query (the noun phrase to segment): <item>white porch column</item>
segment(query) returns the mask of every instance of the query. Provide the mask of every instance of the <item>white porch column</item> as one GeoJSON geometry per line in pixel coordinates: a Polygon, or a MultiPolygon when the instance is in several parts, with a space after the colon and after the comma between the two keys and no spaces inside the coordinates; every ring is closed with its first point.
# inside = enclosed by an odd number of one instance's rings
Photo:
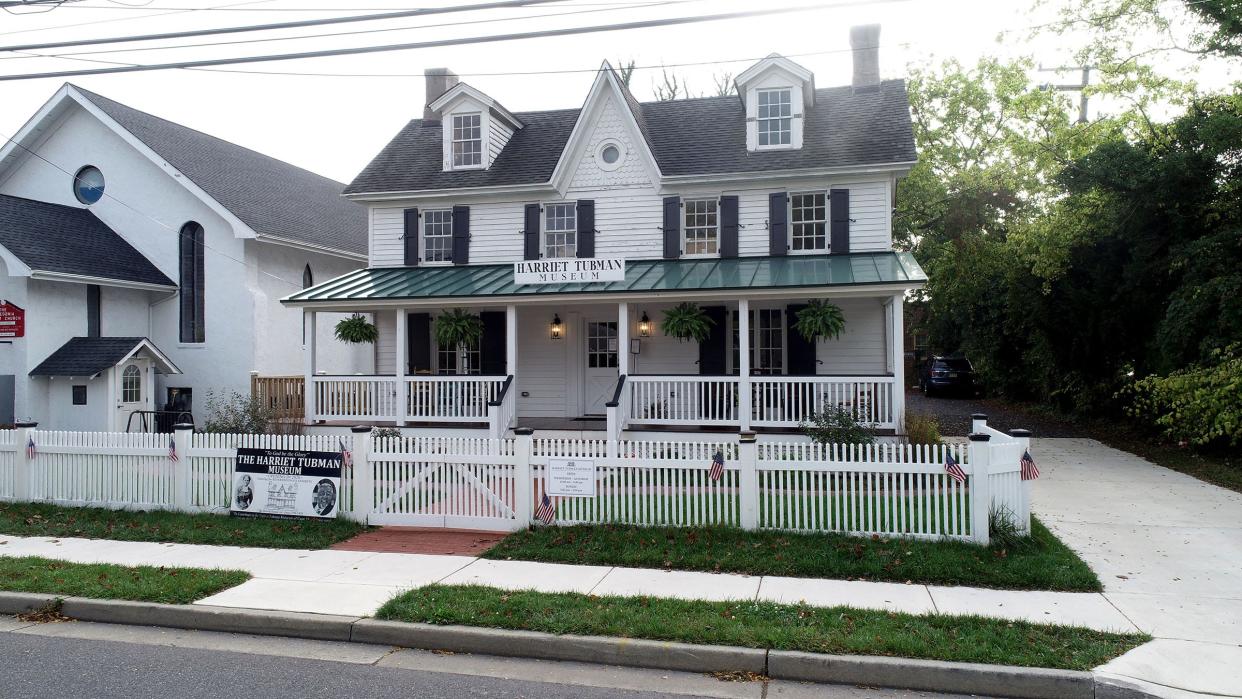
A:
{"type": "Polygon", "coordinates": [[[890,341],[889,348],[892,357],[893,375],[893,382],[892,408],[896,431],[900,434],[904,427],[905,403],[905,395],[906,391],[904,369],[904,294],[898,293],[893,296],[890,303],[891,319],[889,330],[890,341]]]}
{"type": "Polygon", "coordinates": [[[313,380],[316,368],[316,341],[317,337],[316,312],[308,307],[304,311],[304,328],[303,349],[304,371],[304,423],[313,424],[316,418],[315,411],[315,388],[313,380]]]}
{"type": "Polygon", "coordinates": [[[738,300],[739,374],[738,388],[739,392],[739,430],[748,431],[751,427],[752,405],[750,348],[750,330],[749,299],[742,298],[738,300]]]}
{"type": "Polygon", "coordinates": [[[630,359],[629,346],[630,328],[628,306],[628,302],[620,302],[618,305],[618,371],[619,375],[628,375],[630,359]]]}
{"type": "MultiPolygon", "coordinates": [[[[517,315],[516,306],[511,304],[506,307],[506,375],[514,375],[516,383],[517,351],[517,315]]],[[[511,386],[510,390],[515,390],[515,387],[511,386]]]]}
{"type": "Polygon", "coordinates": [[[405,426],[407,417],[407,394],[406,381],[408,341],[407,327],[408,313],[405,308],[396,308],[396,336],[394,346],[394,372],[396,381],[394,419],[397,426],[405,426]]]}

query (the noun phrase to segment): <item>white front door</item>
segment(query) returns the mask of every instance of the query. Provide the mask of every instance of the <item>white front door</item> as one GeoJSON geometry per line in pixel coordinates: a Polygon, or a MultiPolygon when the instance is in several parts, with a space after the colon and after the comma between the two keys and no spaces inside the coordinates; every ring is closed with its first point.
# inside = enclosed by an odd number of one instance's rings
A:
{"type": "Polygon", "coordinates": [[[616,320],[595,320],[587,319],[585,323],[584,402],[584,413],[588,415],[603,415],[606,411],[606,404],[611,398],[614,391],[618,375],[618,324],[616,320]]]}
{"type": "Polygon", "coordinates": [[[151,410],[153,398],[151,394],[153,389],[150,381],[151,363],[148,359],[134,358],[117,367],[116,402],[117,409],[116,424],[118,431],[130,431],[134,432],[149,431],[153,428],[153,415],[135,415],[131,418],[135,411],[151,410]]]}

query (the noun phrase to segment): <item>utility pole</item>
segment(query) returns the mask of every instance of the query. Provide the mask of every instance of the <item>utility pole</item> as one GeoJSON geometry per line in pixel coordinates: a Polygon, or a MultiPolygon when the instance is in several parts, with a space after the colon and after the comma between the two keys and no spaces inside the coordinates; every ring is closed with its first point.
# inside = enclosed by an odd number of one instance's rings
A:
{"type": "Polygon", "coordinates": [[[1038,72],[1050,72],[1059,73],[1069,71],[1081,71],[1081,83],[1058,84],[1045,83],[1042,87],[1046,89],[1051,89],[1063,92],[1079,92],[1079,111],[1078,124],[1085,124],[1088,120],[1088,97],[1085,90],[1090,84],[1090,73],[1095,66],[1088,65],[1047,68],[1038,67],[1038,72]]]}

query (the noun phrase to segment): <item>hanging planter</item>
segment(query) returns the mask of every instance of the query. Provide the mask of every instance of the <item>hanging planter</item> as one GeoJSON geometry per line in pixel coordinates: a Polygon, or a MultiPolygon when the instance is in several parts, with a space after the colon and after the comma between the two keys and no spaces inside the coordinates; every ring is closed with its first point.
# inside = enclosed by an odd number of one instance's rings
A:
{"type": "Polygon", "coordinates": [[[813,343],[818,339],[838,338],[845,325],[845,320],[842,310],[836,305],[824,300],[815,299],[810,301],[808,305],[796,313],[795,330],[809,342],[813,343]]]}
{"type": "Polygon", "coordinates": [[[678,338],[683,341],[705,342],[708,338],[714,321],[697,305],[689,302],[685,302],[664,311],[661,323],[661,330],[665,335],[678,338]]]}
{"type": "Polygon", "coordinates": [[[484,328],[482,320],[479,316],[460,308],[456,308],[445,312],[436,317],[434,325],[434,334],[436,342],[441,346],[458,348],[476,345],[481,340],[484,328]]]}
{"type": "Polygon", "coordinates": [[[374,343],[378,337],[377,327],[361,314],[355,314],[338,322],[335,328],[335,335],[337,339],[345,343],[354,344],[374,343]]]}

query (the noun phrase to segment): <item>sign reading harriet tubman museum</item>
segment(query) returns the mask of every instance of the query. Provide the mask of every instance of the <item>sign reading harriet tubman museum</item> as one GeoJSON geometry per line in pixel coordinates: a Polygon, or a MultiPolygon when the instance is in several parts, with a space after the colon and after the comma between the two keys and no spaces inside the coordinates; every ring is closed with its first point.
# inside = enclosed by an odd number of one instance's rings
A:
{"type": "Polygon", "coordinates": [[[623,281],[625,277],[625,258],[560,258],[514,262],[514,283],[519,285],[532,284],[623,281]]]}
{"type": "Polygon", "coordinates": [[[339,494],[342,471],[342,453],[332,452],[238,448],[236,458],[230,511],[232,515],[248,516],[320,518],[335,518],[339,509],[339,494]]]}

